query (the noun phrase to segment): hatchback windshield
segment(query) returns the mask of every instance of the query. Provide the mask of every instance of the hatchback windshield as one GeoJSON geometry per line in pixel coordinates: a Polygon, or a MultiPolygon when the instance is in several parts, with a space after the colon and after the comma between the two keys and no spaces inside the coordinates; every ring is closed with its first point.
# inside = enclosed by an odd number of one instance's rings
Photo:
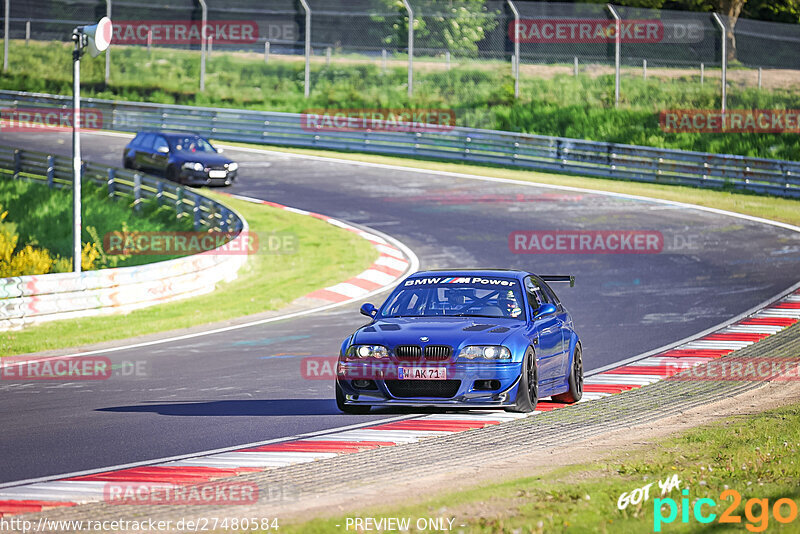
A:
{"type": "Polygon", "coordinates": [[[514,279],[474,277],[422,277],[409,279],[392,295],[383,308],[380,317],[395,317],[465,316],[507,318],[524,320],[525,316],[522,295],[519,282],[514,279]]]}
{"type": "Polygon", "coordinates": [[[196,136],[187,136],[185,137],[179,137],[171,139],[171,142],[174,148],[179,151],[198,152],[216,152],[216,150],[203,138],[196,136]]]}

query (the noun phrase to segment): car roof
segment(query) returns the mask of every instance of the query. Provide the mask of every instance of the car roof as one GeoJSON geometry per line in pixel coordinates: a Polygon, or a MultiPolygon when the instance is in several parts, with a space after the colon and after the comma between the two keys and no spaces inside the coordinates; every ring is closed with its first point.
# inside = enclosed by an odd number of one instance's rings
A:
{"type": "Polygon", "coordinates": [[[526,271],[494,268],[495,269],[459,269],[455,270],[451,269],[438,269],[419,271],[409,276],[411,277],[426,276],[462,276],[485,277],[509,277],[522,280],[521,279],[532,274],[526,271]]]}
{"type": "Polygon", "coordinates": [[[205,138],[203,136],[194,132],[188,131],[166,130],[151,130],[148,129],[137,132],[137,135],[142,134],[158,134],[170,138],[184,137],[188,136],[205,138]]]}

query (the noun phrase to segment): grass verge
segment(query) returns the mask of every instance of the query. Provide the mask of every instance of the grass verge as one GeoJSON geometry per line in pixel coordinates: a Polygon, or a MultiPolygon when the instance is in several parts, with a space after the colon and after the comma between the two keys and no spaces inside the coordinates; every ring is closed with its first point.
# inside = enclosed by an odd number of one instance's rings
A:
{"type": "Polygon", "coordinates": [[[20,331],[4,332],[0,339],[0,353],[4,356],[60,348],[65,348],[194,326],[277,309],[315,289],[327,286],[357,274],[370,265],[379,255],[371,244],[358,236],[317,219],[262,205],[250,203],[204,191],[208,195],[238,211],[248,222],[251,231],[259,234],[277,232],[295,234],[298,245],[296,254],[276,254],[260,253],[251,256],[235,281],[220,284],[213,293],[131,312],[127,314],[59,321],[36,326],[20,331]]]}
{"type": "MultiPolygon", "coordinates": [[[[755,415],[731,418],[684,433],[651,450],[639,449],[601,463],[586,464],[557,469],[543,476],[524,478],[447,494],[424,502],[400,507],[356,510],[346,516],[280,526],[283,533],[323,533],[344,531],[347,517],[411,518],[411,526],[420,518],[454,518],[454,531],[483,533],[518,532],[556,533],[563,532],[653,532],[656,525],[654,504],[660,496],[659,483],[677,475],[681,485],[663,496],[675,500],[676,518],[670,523],[660,524],[661,532],[695,532],[703,528],[719,532],[798,531],[800,520],[797,516],[800,473],[800,405],[796,404],[755,415]],[[784,498],[794,502],[795,520],[782,526],[772,514],[775,503],[784,498]],[[629,505],[623,510],[617,509],[620,496],[651,483],[649,500],[629,505]],[[707,526],[694,519],[694,509],[697,499],[713,499],[715,508],[706,501],[701,510],[703,516],[717,515],[707,526]],[[739,516],[740,523],[722,523],[719,518],[730,505],[732,517],[739,516]],[[734,506],[734,496],[720,495],[727,490],[733,490],[741,496],[741,502],[734,506]],[[766,507],[752,503],[750,499],[764,500],[766,507]],[[683,510],[689,508],[688,520],[683,523],[683,510]],[[681,495],[684,488],[688,489],[688,496],[681,495]]],[[[784,502],[779,509],[783,517],[791,516],[791,506],[784,502]]],[[[667,504],[660,516],[668,518],[670,510],[667,504]]]]}
{"type": "Polygon", "coordinates": [[[628,181],[553,174],[533,171],[455,163],[420,160],[377,155],[297,148],[278,147],[217,141],[221,144],[340,159],[437,171],[461,173],[490,177],[511,179],[537,183],[583,188],[591,190],[613,192],[687,203],[754,216],[796,225],[800,225],[800,200],[790,199],[746,193],[695,188],[686,186],[653,184],[628,181]]]}
{"type": "MultiPolygon", "coordinates": [[[[522,69],[519,98],[514,98],[514,83],[508,63],[476,60],[449,70],[430,70],[419,57],[415,77],[415,95],[407,96],[407,69],[400,61],[383,73],[377,59],[371,62],[353,62],[338,58],[329,66],[315,60],[311,66],[311,95],[304,97],[304,65],[300,57],[288,59],[275,56],[266,65],[261,55],[217,51],[208,59],[205,92],[199,92],[199,52],[158,48],[149,53],[141,46],[114,47],[109,84],[104,83],[104,61],[87,61],[82,66],[82,92],[90,97],[200,106],[215,106],[300,113],[308,109],[443,108],[453,110],[458,125],[592,140],[783,159],[797,159],[800,137],[791,133],[664,132],[659,123],[659,111],[679,109],[716,110],[720,105],[719,85],[709,80],[701,84],[699,70],[661,69],[669,80],[655,76],[645,80],[638,76],[626,76],[622,83],[620,107],[615,107],[613,74],[542,75],[550,67],[537,65],[522,69]]],[[[9,47],[10,69],[0,75],[0,89],[71,94],[70,44],[55,42],[30,42],[12,40],[9,47]]],[[[729,81],[728,109],[797,109],[799,91],[793,86],[760,89],[729,81]]]]}

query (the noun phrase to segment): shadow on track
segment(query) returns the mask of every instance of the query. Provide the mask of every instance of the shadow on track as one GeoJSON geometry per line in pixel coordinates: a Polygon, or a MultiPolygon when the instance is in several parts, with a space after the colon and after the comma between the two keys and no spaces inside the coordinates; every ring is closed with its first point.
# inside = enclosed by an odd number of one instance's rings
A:
{"type": "Polygon", "coordinates": [[[341,415],[333,399],[274,399],[272,400],[249,400],[203,401],[177,402],[101,408],[95,411],[104,412],[120,412],[143,413],[149,412],[161,415],[178,416],[292,416],[315,415],[341,415]]]}

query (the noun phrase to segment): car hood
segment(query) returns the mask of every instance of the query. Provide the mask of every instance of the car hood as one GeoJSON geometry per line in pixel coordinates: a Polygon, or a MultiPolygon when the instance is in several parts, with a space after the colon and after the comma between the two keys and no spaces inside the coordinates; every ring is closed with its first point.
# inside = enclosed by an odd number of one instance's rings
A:
{"type": "Polygon", "coordinates": [[[514,319],[481,317],[427,317],[425,318],[392,318],[379,320],[356,331],[352,342],[356,344],[379,344],[390,347],[407,344],[416,345],[438,344],[449,345],[455,348],[476,344],[499,345],[509,336],[524,326],[524,321],[514,319]],[[428,341],[421,341],[421,337],[427,337],[428,341]]]}
{"type": "Polygon", "coordinates": [[[229,158],[218,153],[207,152],[176,151],[175,155],[179,160],[186,161],[199,162],[205,165],[222,165],[233,162],[229,158]]]}

